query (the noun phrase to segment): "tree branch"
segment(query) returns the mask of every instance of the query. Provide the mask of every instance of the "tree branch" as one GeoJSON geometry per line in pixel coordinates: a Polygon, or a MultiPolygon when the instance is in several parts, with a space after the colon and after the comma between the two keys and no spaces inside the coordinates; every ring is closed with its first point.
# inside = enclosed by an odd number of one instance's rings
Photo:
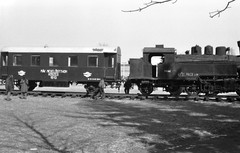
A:
{"type": "Polygon", "coordinates": [[[166,3],[171,1],[175,1],[172,3],[176,3],[178,1],[176,0],[170,0],[156,1],[151,0],[150,2],[143,4],[146,6],[142,7],[138,8],[139,9],[129,10],[122,10],[122,12],[138,12],[139,10],[139,12],[151,6],[158,4],[166,3]]]}
{"type": "Polygon", "coordinates": [[[210,12],[209,14],[211,18],[212,18],[218,15],[219,17],[221,13],[227,9],[230,8],[230,6],[229,8],[230,3],[234,2],[236,0],[232,0],[228,2],[224,9],[215,11],[214,12],[210,12]]]}
{"type": "MultiPolygon", "coordinates": [[[[166,3],[172,1],[173,1],[173,4],[177,2],[177,0],[169,0],[155,1],[151,0],[150,2],[143,4],[146,6],[142,7],[138,8],[139,9],[127,10],[122,10],[122,12],[139,12],[149,7],[157,4],[161,4],[166,3]]],[[[219,16],[221,16],[219,15],[227,9],[231,7],[229,7],[230,3],[234,2],[236,0],[230,0],[225,7],[226,8],[221,9],[223,10],[218,10],[213,12],[209,12],[210,17],[212,18],[218,15],[219,16]]]]}

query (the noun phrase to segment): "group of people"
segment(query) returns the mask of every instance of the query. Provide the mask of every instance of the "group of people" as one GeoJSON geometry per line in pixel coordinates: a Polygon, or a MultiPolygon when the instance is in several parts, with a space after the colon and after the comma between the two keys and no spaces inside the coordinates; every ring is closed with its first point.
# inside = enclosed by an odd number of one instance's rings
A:
{"type": "MultiPolygon", "coordinates": [[[[84,95],[84,97],[88,97],[89,96],[93,99],[95,99],[98,94],[100,95],[98,96],[102,99],[106,98],[105,97],[105,94],[104,89],[106,85],[104,79],[102,78],[99,83],[97,87],[98,88],[96,88],[91,85],[89,86],[85,85],[84,87],[86,90],[86,95],[84,95]],[[90,93],[93,93],[91,97],[90,94],[90,93]]],[[[124,90],[125,94],[129,94],[130,88],[132,87],[132,83],[131,80],[127,79],[124,84],[124,90]]]]}
{"type": "MultiPolygon", "coordinates": [[[[96,89],[92,86],[88,87],[86,85],[84,86],[87,91],[86,95],[84,96],[88,96],[92,91],[93,93],[91,97],[93,99],[95,99],[98,94],[100,94],[100,98],[103,99],[105,98],[105,94],[104,89],[106,85],[104,79],[105,78],[102,78],[99,83],[97,88],[96,89]]],[[[9,75],[6,80],[5,87],[7,95],[7,98],[6,96],[5,100],[10,101],[11,99],[10,97],[12,92],[14,89],[14,82],[13,75],[9,75]]],[[[22,99],[26,99],[27,95],[28,87],[28,80],[23,76],[20,81],[20,89],[21,93],[20,98],[22,99]]],[[[130,80],[126,80],[126,82],[124,84],[124,90],[125,94],[129,94],[130,89],[132,86],[132,84],[130,80]]]]}
{"type": "Polygon", "coordinates": [[[85,85],[84,88],[85,88],[87,93],[85,93],[87,94],[83,96],[85,97],[87,97],[91,94],[89,93],[93,93],[91,97],[93,99],[95,99],[98,94],[100,94],[100,98],[103,99],[105,98],[105,94],[104,90],[105,86],[105,82],[103,78],[102,78],[98,84],[98,87],[96,88],[91,85],[89,86],[85,85]]]}
{"type": "MultiPolygon", "coordinates": [[[[9,75],[6,80],[5,86],[7,97],[6,96],[5,100],[10,101],[11,99],[10,97],[12,92],[14,89],[14,82],[13,75],[9,75]]],[[[23,76],[20,81],[20,89],[21,93],[20,98],[22,99],[26,99],[27,95],[28,87],[28,80],[23,76]]]]}

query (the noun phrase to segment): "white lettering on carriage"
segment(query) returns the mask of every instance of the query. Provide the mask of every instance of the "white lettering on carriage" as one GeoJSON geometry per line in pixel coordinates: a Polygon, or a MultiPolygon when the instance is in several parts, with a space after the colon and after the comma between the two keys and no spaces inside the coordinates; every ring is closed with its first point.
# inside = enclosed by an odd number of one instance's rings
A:
{"type": "Polygon", "coordinates": [[[42,69],[41,68],[40,73],[48,73],[48,77],[49,75],[51,79],[57,79],[57,78],[61,72],[62,73],[65,74],[69,72],[66,70],[51,69],[45,70],[46,69],[42,69]]]}
{"type": "Polygon", "coordinates": [[[102,80],[99,78],[88,78],[88,80],[102,80]]]}

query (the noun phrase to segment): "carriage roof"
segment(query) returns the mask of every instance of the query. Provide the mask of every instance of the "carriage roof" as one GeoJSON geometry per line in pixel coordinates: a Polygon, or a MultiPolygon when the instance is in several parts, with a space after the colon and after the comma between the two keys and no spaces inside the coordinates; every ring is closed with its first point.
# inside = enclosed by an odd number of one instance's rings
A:
{"type": "Polygon", "coordinates": [[[96,47],[3,47],[1,51],[1,52],[18,53],[114,53],[121,54],[121,52],[120,47],[117,47],[100,46],[96,47]]]}

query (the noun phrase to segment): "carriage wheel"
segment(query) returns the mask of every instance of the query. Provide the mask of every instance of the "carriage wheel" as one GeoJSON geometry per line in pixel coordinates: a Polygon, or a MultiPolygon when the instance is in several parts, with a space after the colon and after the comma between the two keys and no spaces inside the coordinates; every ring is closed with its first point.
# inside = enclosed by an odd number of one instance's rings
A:
{"type": "Polygon", "coordinates": [[[140,87],[140,91],[142,94],[142,95],[146,96],[150,95],[153,91],[153,86],[149,84],[147,85],[143,85],[140,87]]]}

